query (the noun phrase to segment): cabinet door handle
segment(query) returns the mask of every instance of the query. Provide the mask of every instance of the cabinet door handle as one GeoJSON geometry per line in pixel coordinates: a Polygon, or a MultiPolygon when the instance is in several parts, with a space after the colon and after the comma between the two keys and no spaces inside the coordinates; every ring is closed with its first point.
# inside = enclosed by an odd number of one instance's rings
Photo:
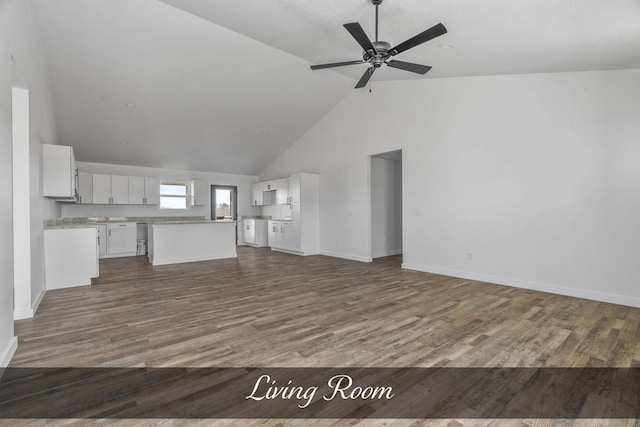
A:
{"type": "Polygon", "coordinates": [[[109,238],[111,235],[111,230],[109,230],[108,232],[109,238]]]}

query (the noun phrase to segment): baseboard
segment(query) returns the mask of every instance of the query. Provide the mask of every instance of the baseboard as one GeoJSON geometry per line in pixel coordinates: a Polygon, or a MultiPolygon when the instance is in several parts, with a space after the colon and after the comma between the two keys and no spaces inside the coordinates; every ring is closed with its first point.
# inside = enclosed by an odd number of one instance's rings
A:
{"type": "Polygon", "coordinates": [[[32,307],[25,309],[14,309],[14,320],[21,320],[26,319],[33,318],[45,294],[46,290],[43,289],[32,303],[32,307]]]}
{"type": "Polygon", "coordinates": [[[32,307],[27,309],[14,309],[13,317],[14,321],[22,320],[26,319],[33,318],[35,314],[35,312],[32,307]]]}
{"type": "Polygon", "coordinates": [[[99,254],[99,259],[109,258],[128,257],[138,256],[136,251],[132,252],[122,253],[108,254],[110,253],[99,254]]]}
{"type": "Polygon", "coordinates": [[[640,308],[640,298],[636,297],[619,295],[601,292],[574,288],[563,286],[547,284],[489,275],[478,274],[421,265],[417,264],[403,263],[401,268],[411,270],[455,277],[477,281],[532,290],[598,301],[640,308]]]}
{"type": "Polygon", "coordinates": [[[382,257],[393,256],[402,254],[402,249],[392,249],[394,250],[389,250],[379,253],[373,254],[372,257],[373,259],[382,257]]]}
{"type": "Polygon", "coordinates": [[[188,257],[166,258],[160,258],[154,257],[152,264],[154,266],[173,264],[182,263],[194,262],[215,260],[222,259],[237,258],[237,255],[234,251],[233,253],[223,254],[206,255],[195,257],[188,257]]]}
{"type": "Polygon", "coordinates": [[[356,255],[353,255],[335,252],[329,251],[320,251],[320,255],[322,255],[339,258],[362,262],[372,262],[372,258],[368,257],[364,257],[356,255]]]}
{"type": "Polygon", "coordinates": [[[4,368],[8,366],[18,346],[18,338],[15,336],[11,338],[6,347],[0,354],[0,368],[4,368]]]}
{"type": "Polygon", "coordinates": [[[33,316],[34,315],[36,314],[40,304],[44,297],[46,293],[46,289],[42,289],[36,298],[32,305],[33,316]]]}

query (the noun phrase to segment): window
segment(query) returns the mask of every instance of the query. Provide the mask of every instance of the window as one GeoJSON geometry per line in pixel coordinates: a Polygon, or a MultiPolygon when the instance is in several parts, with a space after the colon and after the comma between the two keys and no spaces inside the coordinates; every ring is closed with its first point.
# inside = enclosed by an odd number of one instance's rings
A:
{"type": "Polygon", "coordinates": [[[187,184],[181,183],[160,183],[160,209],[187,209],[187,184]]]}

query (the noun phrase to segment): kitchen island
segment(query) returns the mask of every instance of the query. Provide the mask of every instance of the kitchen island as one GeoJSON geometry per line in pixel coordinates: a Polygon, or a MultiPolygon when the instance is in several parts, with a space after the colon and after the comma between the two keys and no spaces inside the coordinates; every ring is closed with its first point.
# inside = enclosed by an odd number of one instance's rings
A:
{"type": "Polygon", "coordinates": [[[148,253],[149,261],[153,266],[162,265],[237,257],[236,248],[236,221],[174,221],[165,222],[155,221],[148,223],[148,253]]]}

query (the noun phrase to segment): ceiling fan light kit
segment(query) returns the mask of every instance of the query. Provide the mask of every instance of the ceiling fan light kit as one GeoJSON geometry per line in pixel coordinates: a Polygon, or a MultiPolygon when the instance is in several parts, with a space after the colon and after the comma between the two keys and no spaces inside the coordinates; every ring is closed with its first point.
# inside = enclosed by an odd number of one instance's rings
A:
{"type": "Polygon", "coordinates": [[[359,23],[358,22],[343,24],[347,30],[363,49],[363,60],[358,60],[316,65],[312,65],[310,69],[314,70],[367,63],[369,66],[354,88],[361,88],[366,86],[376,69],[381,67],[384,64],[391,67],[423,75],[427,73],[432,67],[424,65],[394,60],[392,57],[414,47],[447,33],[445,26],[441,22],[394,47],[389,42],[378,40],[378,7],[384,0],[370,0],[376,9],[375,30],[375,41],[371,41],[359,23]]]}

